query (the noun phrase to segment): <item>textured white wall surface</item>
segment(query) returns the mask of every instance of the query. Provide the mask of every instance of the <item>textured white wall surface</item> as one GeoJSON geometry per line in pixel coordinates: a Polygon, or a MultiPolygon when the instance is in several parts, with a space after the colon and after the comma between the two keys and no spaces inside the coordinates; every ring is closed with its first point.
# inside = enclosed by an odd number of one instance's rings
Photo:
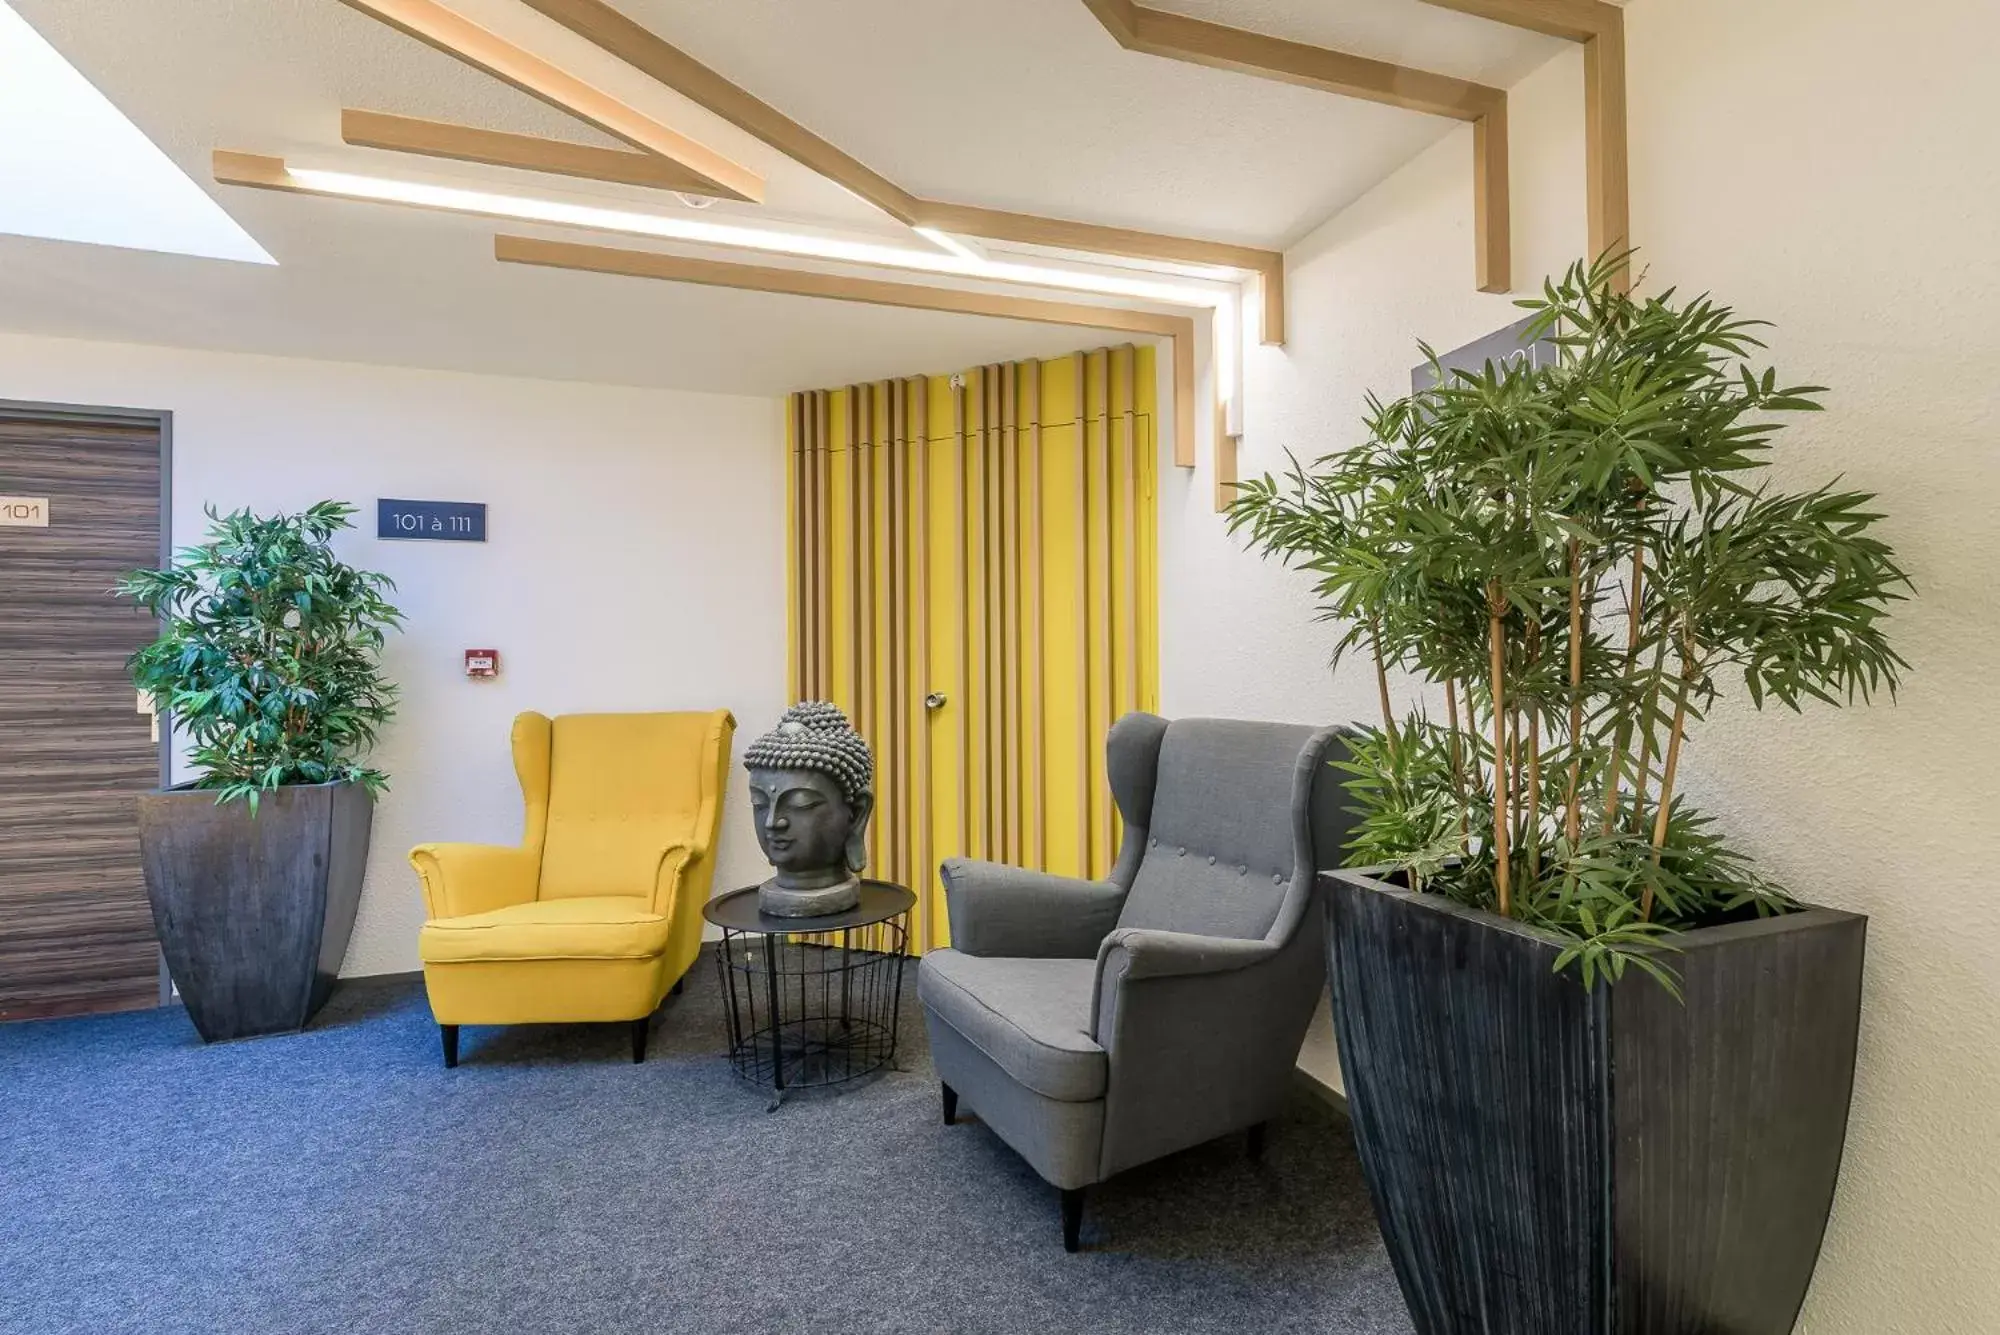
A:
{"type": "MultiPolygon", "coordinates": [[[[2000,839],[2000,613],[1994,554],[2000,523],[2000,90],[1990,63],[2000,44],[2000,9],[1982,0],[1635,0],[1628,5],[1633,226],[1652,285],[1704,289],[1775,325],[1768,342],[1782,379],[1831,386],[1826,413],[1790,429],[1774,457],[1778,480],[1805,486],[1834,476],[1880,495],[1886,529],[1918,586],[1893,628],[1911,668],[1899,703],[1795,715],[1730,703],[1693,734],[1686,756],[1691,792],[1766,869],[1804,897],[1871,916],[1859,1073],[1841,1186],[1801,1330],[1809,1335],[1939,1335],[2000,1330],[2000,916],[1992,886],[2000,839]]],[[[1405,393],[1417,338],[1449,349],[1517,317],[1505,299],[1472,291],[1469,131],[1460,131],[1399,172],[1291,251],[1291,345],[1247,353],[1245,475],[1354,442],[1364,392],[1405,393]]],[[[1206,512],[1206,478],[1184,492],[1164,488],[1162,698],[1167,711],[1318,720],[1374,717],[1372,679],[1360,664],[1325,670],[1334,629],[1313,624],[1302,580],[1240,553],[1206,512]]],[[[1513,89],[1515,277],[1524,290],[1584,249],[1580,58],[1570,51],[1513,89]]]]}
{"type": "MultiPolygon", "coordinates": [[[[374,762],[392,777],[377,810],[361,910],[343,972],[356,975],[413,970],[423,902],[406,850],[425,840],[517,841],[522,810],[507,743],[514,713],[731,708],[739,720],[738,741],[775,723],[785,689],[784,426],[777,401],[0,335],[0,398],[171,410],[174,415],[173,536],[182,545],[201,536],[204,504],[278,511],[333,497],[360,505],[356,530],[337,541],[345,560],[393,576],[407,628],[390,639],[384,665],[403,697],[374,762]],[[378,496],[487,502],[487,543],[383,542],[374,537],[378,496]],[[503,673],[487,683],[462,676],[463,649],[498,648],[503,673]]],[[[716,888],[747,884],[767,874],[737,788],[729,790],[716,888]]]]}

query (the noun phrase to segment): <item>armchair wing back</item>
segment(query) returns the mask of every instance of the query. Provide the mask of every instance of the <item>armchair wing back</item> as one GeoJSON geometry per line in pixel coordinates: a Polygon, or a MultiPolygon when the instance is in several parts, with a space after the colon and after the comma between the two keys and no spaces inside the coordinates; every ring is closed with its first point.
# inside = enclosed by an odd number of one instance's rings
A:
{"type": "MultiPolygon", "coordinates": [[[[653,887],[663,850],[678,843],[691,850],[690,876],[701,878],[704,893],[719,821],[732,725],[726,712],[705,713],[579,714],[548,720],[546,811],[539,897],[543,899],[634,894],[636,887],[653,887]]],[[[521,764],[523,738],[516,729],[517,768],[521,764]]],[[[536,803],[527,795],[529,817],[532,821],[536,803]]]]}
{"type": "MultiPolygon", "coordinates": [[[[1117,923],[1120,928],[1144,928],[1239,939],[1262,939],[1271,931],[1305,861],[1308,893],[1314,853],[1310,820],[1312,790],[1327,767],[1324,744],[1315,745],[1312,729],[1274,723],[1191,718],[1148,733],[1158,737],[1155,774],[1142,846],[1131,850],[1137,864],[1117,923]]],[[[1144,741],[1120,733],[1140,716],[1129,716],[1113,730],[1110,746],[1134,749],[1144,741]]],[[[1133,836],[1128,816],[1128,849],[1133,836]]]]}

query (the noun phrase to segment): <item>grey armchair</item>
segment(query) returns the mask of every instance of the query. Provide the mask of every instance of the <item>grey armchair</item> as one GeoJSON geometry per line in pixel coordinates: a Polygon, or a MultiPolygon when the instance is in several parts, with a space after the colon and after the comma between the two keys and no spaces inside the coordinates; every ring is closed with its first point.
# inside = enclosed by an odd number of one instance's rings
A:
{"type": "Polygon", "coordinates": [[[925,955],[918,983],[949,1125],[961,1100],[1061,1193],[1064,1247],[1078,1250],[1085,1187],[1133,1166],[1234,1131],[1249,1130],[1252,1156],[1261,1153],[1263,1125],[1279,1107],[1325,976],[1321,915],[1312,906],[1316,867],[1336,864],[1348,822],[1340,775],[1329,766],[1340,735],[1293,725],[1128,714],[1111,729],[1108,776],[1126,831],[1109,880],[1088,882],[981,862],[951,859],[942,868],[954,947],[925,955]]]}

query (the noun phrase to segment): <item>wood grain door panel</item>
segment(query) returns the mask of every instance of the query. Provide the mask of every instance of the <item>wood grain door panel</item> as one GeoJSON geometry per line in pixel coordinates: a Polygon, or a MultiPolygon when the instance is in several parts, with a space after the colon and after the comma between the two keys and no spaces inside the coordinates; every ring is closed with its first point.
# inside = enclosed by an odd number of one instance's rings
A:
{"type": "Polygon", "coordinates": [[[157,632],[151,617],[110,595],[117,578],[135,567],[158,564],[161,545],[161,433],[157,421],[13,416],[0,408],[0,493],[49,498],[49,528],[0,528],[0,1019],[151,1006],[158,1000],[158,954],[138,856],[136,795],[158,784],[160,751],[124,669],[125,659],[157,632]]]}

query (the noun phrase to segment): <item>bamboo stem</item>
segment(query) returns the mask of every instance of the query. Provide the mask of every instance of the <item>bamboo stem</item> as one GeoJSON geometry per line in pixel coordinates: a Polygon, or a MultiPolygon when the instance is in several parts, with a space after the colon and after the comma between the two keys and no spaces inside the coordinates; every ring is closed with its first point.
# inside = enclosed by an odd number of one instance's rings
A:
{"type": "Polygon", "coordinates": [[[1509,841],[1511,810],[1506,761],[1507,733],[1504,688],[1504,646],[1502,615],[1505,605],[1496,581],[1488,584],[1490,668],[1491,672],[1494,740],[1494,784],[1495,788],[1494,829],[1498,912],[1503,916],[1511,916],[1510,855],[1509,841]]]}
{"type": "Polygon", "coordinates": [[[1539,860],[1541,781],[1539,709],[1528,710],[1527,779],[1525,810],[1526,841],[1529,881],[1538,884],[1540,868],[1539,860]]]}
{"type": "MultiPolygon", "coordinates": [[[[1652,835],[1652,865],[1656,868],[1660,865],[1664,844],[1668,833],[1672,799],[1685,724],[1689,690],[1694,669],[1692,642],[1685,642],[1682,647],[1682,662],[1677,684],[1675,710],[1662,772],[1660,799],[1652,835]]],[[[1651,921],[1654,897],[1654,883],[1649,879],[1642,895],[1642,919],[1651,921]]]]}
{"type": "MultiPolygon", "coordinates": [[[[1628,603],[1628,640],[1626,654],[1626,680],[1630,683],[1636,663],[1641,623],[1644,582],[1644,544],[1642,540],[1634,544],[1632,562],[1632,577],[1628,603]]],[[[1620,785],[1624,753],[1630,741],[1630,717],[1619,723],[1607,780],[1602,830],[1607,835],[1615,824],[1620,803],[1620,785]]]]}
{"type": "Polygon", "coordinates": [[[1380,707],[1382,713],[1385,733],[1393,747],[1398,740],[1390,697],[1385,663],[1382,651],[1379,626],[1379,621],[1371,621],[1371,643],[1374,659],[1380,707]]]}
{"type": "Polygon", "coordinates": [[[1513,846],[1517,850],[1523,847],[1526,841],[1519,809],[1527,795],[1522,776],[1524,760],[1522,714],[1518,701],[1509,705],[1508,751],[1507,764],[1509,776],[1509,810],[1510,828],[1514,831],[1513,846]]]}
{"type": "Polygon", "coordinates": [[[1569,632],[1569,675],[1570,703],[1568,739],[1572,754],[1567,787],[1565,832],[1573,857],[1580,838],[1580,782],[1582,755],[1580,741],[1583,705],[1581,687],[1583,652],[1582,619],[1582,595],[1579,540],[1571,538],[1568,551],[1570,580],[1569,632]]]}
{"type": "Polygon", "coordinates": [[[1460,812],[1462,850],[1469,848],[1469,815],[1467,809],[1467,794],[1460,733],[1460,718],[1456,695],[1456,683],[1447,677],[1444,682],[1450,737],[1450,753],[1454,788],[1460,812]]]}
{"type": "MultiPolygon", "coordinates": [[[[1476,733],[1478,728],[1470,681],[1459,683],[1464,695],[1464,717],[1468,738],[1476,733]]],[[[1476,748],[1468,746],[1466,758],[1466,768],[1469,787],[1475,790],[1484,783],[1476,748]]]]}
{"type": "Polygon", "coordinates": [[[1649,674],[1652,685],[1648,694],[1643,717],[1644,731],[1637,763],[1634,805],[1635,812],[1642,812],[1648,789],[1652,756],[1651,720],[1656,709],[1663,684],[1663,664],[1665,648],[1665,637],[1656,644],[1653,664],[1649,674]]]}

